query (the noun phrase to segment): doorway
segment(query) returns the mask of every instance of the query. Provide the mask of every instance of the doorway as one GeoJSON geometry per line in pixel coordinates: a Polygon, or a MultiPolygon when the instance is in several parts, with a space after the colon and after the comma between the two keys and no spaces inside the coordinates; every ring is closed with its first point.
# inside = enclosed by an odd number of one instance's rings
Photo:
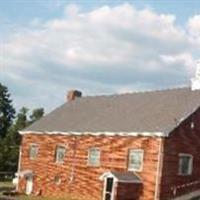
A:
{"type": "Polygon", "coordinates": [[[26,179],[26,189],[25,193],[28,195],[32,193],[33,187],[33,177],[32,176],[28,176],[26,179]]]}
{"type": "Polygon", "coordinates": [[[106,177],[104,184],[105,184],[104,187],[104,196],[103,200],[114,200],[114,188],[113,190],[114,186],[114,178],[110,177],[108,177],[107,179],[106,177]]]}

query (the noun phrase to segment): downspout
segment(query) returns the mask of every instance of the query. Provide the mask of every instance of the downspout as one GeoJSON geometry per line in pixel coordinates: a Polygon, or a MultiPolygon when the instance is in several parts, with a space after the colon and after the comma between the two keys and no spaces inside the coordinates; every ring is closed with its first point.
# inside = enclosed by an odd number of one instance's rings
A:
{"type": "Polygon", "coordinates": [[[163,163],[163,152],[164,140],[163,138],[159,138],[159,149],[158,156],[157,169],[156,180],[155,193],[154,200],[159,200],[160,196],[161,182],[162,175],[163,163]]]}
{"type": "Polygon", "coordinates": [[[19,176],[21,169],[21,160],[22,152],[22,148],[20,144],[19,153],[18,166],[17,174],[18,172],[17,179],[18,180],[17,183],[16,189],[18,192],[19,188],[19,177],[21,176],[19,176]]]}

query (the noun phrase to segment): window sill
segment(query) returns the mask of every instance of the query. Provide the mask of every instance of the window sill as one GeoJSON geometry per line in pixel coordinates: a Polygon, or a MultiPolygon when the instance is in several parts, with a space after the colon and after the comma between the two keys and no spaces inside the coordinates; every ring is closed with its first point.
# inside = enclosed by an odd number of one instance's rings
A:
{"type": "Polygon", "coordinates": [[[133,169],[129,168],[128,171],[133,172],[142,172],[144,170],[140,169],[133,169]]]}
{"type": "Polygon", "coordinates": [[[96,168],[98,168],[102,166],[100,165],[93,165],[87,164],[87,167],[96,168]]]}
{"type": "Polygon", "coordinates": [[[192,174],[178,174],[178,176],[185,176],[183,177],[188,176],[192,176],[192,174]]]}
{"type": "Polygon", "coordinates": [[[38,159],[36,158],[29,158],[30,161],[36,161],[38,159]]]}
{"type": "Polygon", "coordinates": [[[63,162],[60,162],[56,161],[55,164],[62,165],[64,164],[64,160],[63,162]]]}

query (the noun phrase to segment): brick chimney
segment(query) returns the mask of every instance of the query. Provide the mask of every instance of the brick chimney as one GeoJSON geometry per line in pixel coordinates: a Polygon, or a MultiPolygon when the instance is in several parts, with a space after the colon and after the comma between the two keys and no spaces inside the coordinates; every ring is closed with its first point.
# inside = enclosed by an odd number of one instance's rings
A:
{"type": "Polygon", "coordinates": [[[80,91],[76,90],[70,90],[69,92],[68,90],[67,97],[67,101],[69,102],[75,100],[76,98],[80,98],[82,95],[82,93],[80,91]]]}

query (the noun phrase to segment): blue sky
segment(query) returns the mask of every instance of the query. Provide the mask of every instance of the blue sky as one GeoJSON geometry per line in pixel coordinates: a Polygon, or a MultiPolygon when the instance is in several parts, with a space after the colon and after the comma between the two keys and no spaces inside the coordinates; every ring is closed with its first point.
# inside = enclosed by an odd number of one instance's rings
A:
{"type": "Polygon", "coordinates": [[[160,13],[169,13],[176,14],[178,22],[183,23],[191,16],[198,14],[200,10],[200,0],[131,0],[127,1],[119,0],[86,0],[88,1],[82,0],[27,0],[29,1],[23,0],[2,0],[0,3],[0,16],[5,20],[15,21],[15,23],[21,23],[28,22],[34,18],[40,18],[45,20],[50,19],[54,17],[58,17],[62,16],[63,12],[63,8],[68,4],[76,4],[80,6],[82,10],[87,11],[106,5],[114,6],[122,4],[128,2],[133,5],[140,9],[142,8],[149,7],[155,10],[160,13]]]}
{"type": "Polygon", "coordinates": [[[17,109],[23,106],[31,108],[43,106],[48,112],[65,101],[66,91],[73,88],[82,90],[83,95],[97,95],[177,87],[188,86],[195,71],[196,60],[200,58],[199,52],[200,48],[200,0],[141,0],[123,1],[117,0],[113,1],[103,0],[74,1],[58,0],[1,0],[0,5],[0,82],[8,86],[17,109]]]}

